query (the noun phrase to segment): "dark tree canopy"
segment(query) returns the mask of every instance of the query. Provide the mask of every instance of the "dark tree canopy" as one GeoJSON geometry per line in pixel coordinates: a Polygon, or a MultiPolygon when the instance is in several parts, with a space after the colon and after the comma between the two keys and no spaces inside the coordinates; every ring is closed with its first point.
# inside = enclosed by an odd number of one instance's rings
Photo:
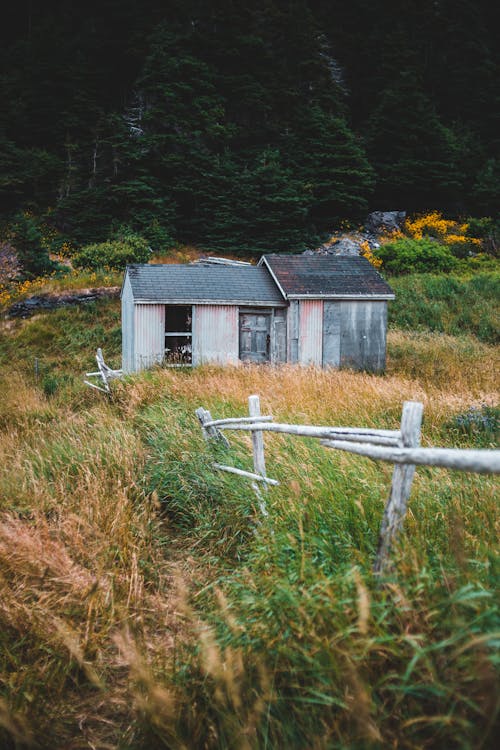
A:
{"type": "Polygon", "coordinates": [[[28,207],[41,216],[50,209],[50,221],[77,242],[101,240],[122,225],[141,232],[158,247],[174,239],[222,249],[286,250],[314,242],[343,218],[358,221],[370,208],[420,210],[435,208],[452,213],[494,214],[498,210],[499,108],[498,11],[487,0],[352,0],[348,3],[335,0],[261,0],[244,4],[223,0],[142,0],[105,0],[74,3],[55,1],[23,3],[10,9],[0,31],[2,73],[0,77],[0,211],[5,219],[28,207]]]}

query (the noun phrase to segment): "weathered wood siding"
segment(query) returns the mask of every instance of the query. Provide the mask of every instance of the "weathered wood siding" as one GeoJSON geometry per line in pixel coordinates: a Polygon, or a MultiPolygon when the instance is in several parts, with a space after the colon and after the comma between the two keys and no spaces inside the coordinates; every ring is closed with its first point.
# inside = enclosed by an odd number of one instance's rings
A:
{"type": "Polygon", "coordinates": [[[323,301],[319,300],[301,300],[299,304],[299,363],[306,365],[314,365],[321,366],[323,361],[323,301]]]}
{"type": "Polygon", "coordinates": [[[324,301],[323,326],[323,366],[340,367],[341,323],[341,302],[335,301],[324,301]]]}
{"type": "Polygon", "coordinates": [[[193,365],[198,365],[203,363],[226,364],[236,364],[239,360],[239,352],[238,307],[234,305],[195,305],[193,309],[193,365]]]}
{"type": "Polygon", "coordinates": [[[387,303],[383,301],[341,301],[340,306],[341,327],[340,348],[340,366],[356,369],[377,372],[385,370],[386,352],[387,303]]]}
{"type": "Polygon", "coordinates": [[[135,371],[134,344],[134,303],[130,281],[127,273],[123,286],[121,304],[122,328],[122,368],[126,373],[135,371]]]}
{"type": "Polygon", "coordinates": [[[275,364],[285,363],[287,360],[287,323],[286,310],[282,309],[275,309],[273,319],[273,329],[271,333],[271,361],[275,364]]]}
{"type": "Polygon", "coordinates": [[[299,331],[299,302],[296,300],[291,300],[290,305],[287,311],[287,358],[290,363],[297,363],[299,355],[298,353],[299,331]]]}
{"type": "Polygon", "coordinates": [[[135,321],[134,329],[135,351],[135,370],[141,370],[162,362],[164,358],[165,348],[165,305],[161,304],[137,304],[135,307],[135,321]]]}

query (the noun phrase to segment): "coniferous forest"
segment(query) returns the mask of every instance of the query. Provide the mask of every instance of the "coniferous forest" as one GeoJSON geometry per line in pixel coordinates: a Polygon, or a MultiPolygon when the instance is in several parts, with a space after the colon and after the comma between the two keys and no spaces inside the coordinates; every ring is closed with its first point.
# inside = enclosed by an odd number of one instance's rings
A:
{"type": "Polygon", "coordinates": [[[29,209],[75,243],[101,241],[122,227],[141,233],[156,249],[175,241],[224,250],[291,250],[317,241],[342,220],[360,221],[370,209],[400,209],[413,212],[435,208],[454,216],[495,216],[498,211],[500,162],[498,11],[489,0],[295,0],[256,0],[251,3],[190,0],[89,0],[85,3],[54,0],[38,3],[27,0],[11,7],[0,29],[2,68],[0,83],[0,210],[5,221],[29,209]]]}

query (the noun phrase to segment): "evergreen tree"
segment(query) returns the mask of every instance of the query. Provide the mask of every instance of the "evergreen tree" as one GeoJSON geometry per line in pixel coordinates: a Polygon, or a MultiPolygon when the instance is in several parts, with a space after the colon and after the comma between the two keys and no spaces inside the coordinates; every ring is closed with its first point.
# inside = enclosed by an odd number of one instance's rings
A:
{"type": "Polygon", "coordinates": [[[382,92],[379,104],[367,124],[367,147],[369,158],[377,173],[376,200],[380,206],[401,207],[411,211],[426,209],[436,205],[446,210],[454,210],[459,200],[461,185],[459,144],[452,131],[443,125],[429,100],[421,90],[411,74],[401,74],[396,84],[382,92]]]}

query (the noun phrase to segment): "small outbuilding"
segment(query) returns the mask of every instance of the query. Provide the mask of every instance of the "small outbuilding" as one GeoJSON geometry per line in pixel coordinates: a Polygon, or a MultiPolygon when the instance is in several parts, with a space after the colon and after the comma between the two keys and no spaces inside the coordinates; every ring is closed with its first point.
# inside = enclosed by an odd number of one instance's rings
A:
{"type": "Polygon", "coordinates": [[[258,265],[131,265],[127,267],[122,290],[122,316],[123,368],[125,372],[133,372],[158,364],[234,364],[248,362],[280,364],[286,362],[359,369],[379,372],[385,368],[387,313],[387,302],[395,297],[393,291],[366,259],[355,256],[319,256],[273,254],[263,256],[258,265]]]}

